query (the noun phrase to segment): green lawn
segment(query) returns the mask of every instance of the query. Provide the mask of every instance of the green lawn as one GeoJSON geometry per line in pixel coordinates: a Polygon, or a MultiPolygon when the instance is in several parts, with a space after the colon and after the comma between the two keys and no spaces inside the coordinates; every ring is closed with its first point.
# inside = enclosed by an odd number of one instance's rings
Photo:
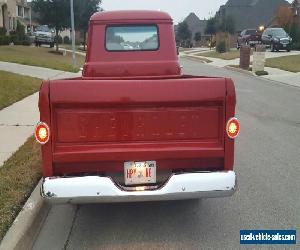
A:
{"type": "Polygon", "coordinates": [[[10,159],[8,159],[0,169],[0,242],[16,217],[20,211],[41,177],[41,172],[40,168],[41,164],[41,159],[40,146],[32,136],[10,159]]]}
{"type": "Polygon", "coordinates": [[[266,66],[268,67],[277,68],[288,71],[293,72],[300,72],[300,55],[293,55],[289,56],[286,56],[274,58],[270,58],[266,60],[266,66]]]}
{"type": "Polygon", "coordinates": [[[40,48],[28,46],[0,46],[0,61],[12,62],[27,65],[43,67],[60,70],[72,72],[78,72],[79,68],[83,66],[85,60],[85,56],[76,55],[77,61],[77,67],[73,69],[72,62],[72,55],[68,52],[66,56],[60,54],[52,53],[55,52],[53,49],[41,47],[40,48]]]}
{"type": "MultiPolygon", "coordinates": [[[[212,51],[196,54],[194,55],[197,55],[205,57],[209,57],[221,59],[226,60],[232,60],[240,57],[240,51],[235,49],[233,50],[228,51],[230,52],[221,53],[215,52],[217,51],[212,51]]],[[[252,55],[252,50],[251,53],[252,55]]]]}
{"type": "Polygon", "coordinates": [[[29,77],[3,71],[0,71],[0,110],[34,93],[38,91],[41,83],[41,79],[29,77]]]}

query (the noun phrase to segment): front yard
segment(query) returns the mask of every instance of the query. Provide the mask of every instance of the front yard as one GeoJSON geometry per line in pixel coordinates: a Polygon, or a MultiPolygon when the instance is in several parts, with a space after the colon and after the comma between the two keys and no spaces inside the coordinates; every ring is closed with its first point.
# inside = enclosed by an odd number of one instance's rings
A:
{"type": "Polygon", "coordinates": [[[10,159],[8,159],[0,169],[0,218],[0,241],[2,240],[5,234],[20,211],[41,177],[41,172],[40,168],[41,164],[41,159],[40,146],[32,136],[10,159]]]}
{"type": "Polygon", "coordinates": [[[26,97],[38,91],[41,83],[41,79],[29,77],[3,71],[0,71],[0,110],[26,97]]]}
{"type": "Polygon", "coordinates": [[[77,63],[77,67],[73,69],[72,62],[72,54],[68,53],[64,56],[60,54],[56,54],[54,50],[52,49],[41,47],[40,48],[27,46],[0,46],[0,61],[10,62],[34,66],[44,67],[59,70],[73,72],[78,72],[79,68],[83,66],[86,57],[80,55],[76,55],[77,63]]]}
{"type": "Polygon", "coordinates": [[[289,56],[285,56],[281,57],[273,58],[266,59],[266,66],[269,67],[276,68],[287,71],[294,72],[300,72],[300,55],[293,55],[289,56]]]}

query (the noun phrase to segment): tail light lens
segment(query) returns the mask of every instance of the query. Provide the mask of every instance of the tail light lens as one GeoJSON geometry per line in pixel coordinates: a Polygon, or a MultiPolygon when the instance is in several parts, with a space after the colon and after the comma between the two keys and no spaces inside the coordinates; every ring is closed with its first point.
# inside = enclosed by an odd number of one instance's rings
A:
{"type": "Polygon", "coordinates": [[[36,125],[35,132],[35,137],[36,139],[40,144],[44,144],[48,142],[50,137],[50,130],[47,124],[42,122],[40,122],[36,125]]]}
{"type": "Polygon", "coordinates": [[[229,138],[233,139],[237,137],[240,131],[240,125],[237,118],[231,118],[228,122],[226,127],[226,131],[229,138]]]}

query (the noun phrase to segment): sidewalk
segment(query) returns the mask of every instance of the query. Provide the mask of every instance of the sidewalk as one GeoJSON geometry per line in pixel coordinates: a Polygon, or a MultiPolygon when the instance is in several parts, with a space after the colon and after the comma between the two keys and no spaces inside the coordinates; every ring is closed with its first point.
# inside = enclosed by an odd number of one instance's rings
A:
{"type": "MultiPolygon", "coordinates": [[[[34,127],[39,120],[38,101],[38,92],[8,107],[0,110],[0,168],[6,160],[22,145],[23,145],[28,138],[34,133],[34,127]]],[[[38,67],[22,65],[13,63],[0,62],[0,70],[2,70],[43,79],[53,79],[75,77],[80,76],[82,73],[73,73],[61,71],[38,67]]]]}
{"type": "MultiPolygon", "coordinates": [[[[300,71],[299,73],[295,73],[278,69],[276,68],[265,67],[265,70],[270,74],[265,76],[260,76],[263,78],[289,85],[293,86],[300,87],[300,71]]],[[[207,63],[210,65],[223,68],[224,67],[234,65],[239,65],[239,58],[238,58],[231,60],[225,60],[217,58],[209,57],[202,56],[201,54],[199,55],[199,51],[195,52],[191,52],[187,53],[183,52],[180,53],[180,56],[198,58],[201,60],[201,58],[207,59],[213,62],[207,63]]],[[[296,55],[300,55],[300,51],[283,52],[276,53],[267,51],[266,54],[266,58],[274,58],[284,56],[296,55]]],[[[252,61],[254,56],[250,56],[250,61],[252,61]]]]}

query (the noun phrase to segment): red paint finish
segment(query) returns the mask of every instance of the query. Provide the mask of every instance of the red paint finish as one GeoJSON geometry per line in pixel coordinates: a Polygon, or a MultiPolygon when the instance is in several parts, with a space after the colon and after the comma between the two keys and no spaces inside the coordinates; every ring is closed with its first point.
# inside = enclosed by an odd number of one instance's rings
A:
{"type": "Polygon", "coordinates": [[[90,22],[88,50],[83,76],[78,78],[44,82],[41,88],[39,106],[41,114],[41,121],[49,124],[51,139],[42,147],[43,155],[43,176],[101,173],[124,173],[124,161],[156,161],[158,174],[162,171],[175,171],[194,170],[213,171],[233,168],[234,140],[229,138],[226,133],[226,123],[235,113],[235,92],[233,83],[230,79],[181,75],[176,50],[172,20],[167,13],[153,11],[110,12],[93,15],[90,22]],[[160,48],[155,51],[109,52],[105,50],[104,43],[105,27],[112,24],[156,24],[159,30],[160,48]]]}
{"type": "MultiPolygon", "coordinates": [[[[50,82],[48,81],[43,81],[43,82],[40,89],[39,96],[39,103],[40,117],[40,121],[44,122],[49,126],[50,130],[50,135],[52,126],[51,121],[51,117],[50,119],[51,113],[50,107],[49,92],[50,88],[49,87],[50,82]]],[[[42,165],[43,175],[46,176],[51,176],[53,175],[52,154],[52,138],[51,135],[49,140],[46,144],[42,145],[42,160],[43,158],[42,165]]]]}
{"type": "MultiPolygon", "coordinates": [[[[234,84],[232,80],[230,79],[226,79],[226,87],[227,91],[226,98],[226,113],[225,117],[227,123],[231,118],[235,116],[236,97],[234,84]]],[[[227,136],[226,129],[226,124],[224,128],[225,148],[225,164],[224,169],[227,170],[231,170],[233,169],[234,161],[234,139],[232,139],[227,136]]]]}
{"type": "Polygon", "coordinates": [[[169,76],[181,74],[180,66],[178,62],[173,25],[171,17],[167,13],[154,11],[114,11],[110,12],[104,12],[93,15],[90,22],[89,39],[88,43],[89,47],[87,54],[87,60],[84,66],[83,77],[125,77],[148,76],[161,76],[165,75],[169,76]],[[158,29],[160,44],[159,50],[155,51],[144,51],[110,52],[105,50],[105,33],[107,25],[121,25],[153,25],[157,25],[158,29]]]}

